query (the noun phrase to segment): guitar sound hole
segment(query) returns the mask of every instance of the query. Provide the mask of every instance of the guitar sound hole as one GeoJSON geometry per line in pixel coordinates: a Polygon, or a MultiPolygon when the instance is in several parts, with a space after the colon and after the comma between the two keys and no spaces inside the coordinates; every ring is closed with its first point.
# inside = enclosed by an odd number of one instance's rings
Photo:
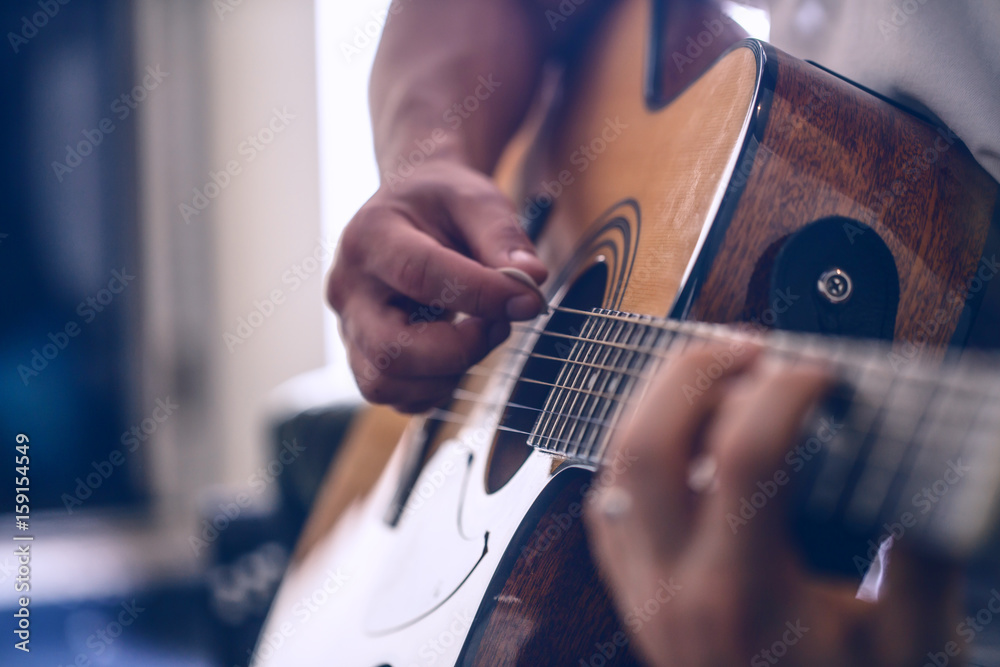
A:
{"type": "MultiPolygon", "coordinates": [[[[545,334],[553,333],[569,336],[579,336],[587,316],[580,314],[557,311],[549,319],[542,334],[537,339],[521,370],[520,377],[509,396],[508,403],[499,424],[509,430],[498,430],[494,440],[486,479],[487,493],[493,493],[503,487],[513,476],[533,450],[527,443],[527,433],[531,432],[554,384],[572,347],[573,341],[563,337],[545,334]]],[[[608,267],[602,262],[597,262],[577,277],[557,305],[586,312],[603,305],[608,279],[608,267]]]]}

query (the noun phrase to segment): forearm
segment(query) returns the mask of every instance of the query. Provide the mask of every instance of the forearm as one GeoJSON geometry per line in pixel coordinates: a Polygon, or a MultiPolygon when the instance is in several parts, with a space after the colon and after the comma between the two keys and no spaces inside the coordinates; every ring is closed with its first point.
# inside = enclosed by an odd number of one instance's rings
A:
{"type": "MultiPolygon", "coordinates": [[[[390,16],[376,59],[371,81],[370,96],[376,153],[383,179],[401,167],[435,157],[449,156],[479,170],[489,173],[530,105],[544,63],[558,42],[567,38],[590,8],[575,13],[554,29],[547,20],[545,3],[528,0],[399,0],[398,11],[390,16]]],[[[595,8],[608,0],[592,0],[595,8]]]]}

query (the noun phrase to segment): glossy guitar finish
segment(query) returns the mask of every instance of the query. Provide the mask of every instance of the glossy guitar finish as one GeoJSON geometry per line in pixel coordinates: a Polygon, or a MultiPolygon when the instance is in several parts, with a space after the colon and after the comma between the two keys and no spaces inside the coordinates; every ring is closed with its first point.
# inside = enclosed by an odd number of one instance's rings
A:
{"type": "MultiPolygon", "coordinates": [[[[514,201],[537,202],[545,184],[562,183],[539,244],[542,255],[557,274],[546,288],[554,303],[584,310],[599,307],[637,314],[724,323],[747,320],[830,333],[852,334],[856,323],[877,323],[867,334],[911,342],[906,360],[933,356],[935,348],[974,337],[993,300],[988,278],[997,205],[997,186],[953,136],[820,69],[751,40],[731,50],[665,107],[649,106],[643,81],[649,3],[633,0],[604,17],[589,46],[567,73],[565,88],[537,138],[514,201]],[[855,296],[840,307],[816,287],[824,273],[847,265],[855,296]],[[820,246],[816,257],[795,251],[820,246]]],[[[451,414],[464,414],[463,426],[413,421],[374,490],[287,576],[258,647],[258,664],[366,667],[428,665],[628,665],[637,663],[592,564],[579,516],[590,475],[585,465],[527,446],[535,417],[493,407],[528,400],[537,410],[548,394],[518,381],[530,364],[523,353],[545,343],[531,330],[516,334],[489,362],[496,370],[489,379],[470,377],[462,391],[480,393],[478,402],[456,401],[451,414]],[[399,513],[392,510],[405,469],[416,461],[423,466],[399,513]],[[412,455],[427,448],[427,461],[412,455]]],[[[535,324],[571,332],[581,322],[556,315],[535,324]]],[[[651,607],[669,603],[671,593],[651,591],[651,607]]],[[[641,631],[642,614],[624,618],[632,631],[641,631]]]]}

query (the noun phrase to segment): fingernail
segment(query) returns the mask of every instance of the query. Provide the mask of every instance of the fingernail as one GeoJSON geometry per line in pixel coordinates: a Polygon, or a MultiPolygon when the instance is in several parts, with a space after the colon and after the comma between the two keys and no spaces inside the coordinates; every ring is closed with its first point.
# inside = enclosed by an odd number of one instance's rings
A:
{"type": "Polygon", "coordinates": [[[630,494],[622,488],[617,486],[611,486],[603,489],[594,501],[597,506],[597,510],[609,521],[617,521],[625,517],[630,511],[633,504],[633,500],[630,494]]]}
{"type": "Polygon", "coordinates": [[[501,322],[497,322],[492,325],[488,333],[488,344],[491,349],[502,343],[508,336],[510,332],[510,327],[507,323],[501,322]]]}
{"type": "Polygon", "coordinates": [[[509,255],[510,261],[516,264],[536,264],[540,261],[536,255],[524,249],[518,249],[511,251],[509,255]]]}
{"type": "Polygon", "coordinates": [[[511,320],[525,320],[533,318],[540,313],[539,300],[537,296],[530,294],[514,297],[507,301],[506,306],[506,315],[511,320]]]}

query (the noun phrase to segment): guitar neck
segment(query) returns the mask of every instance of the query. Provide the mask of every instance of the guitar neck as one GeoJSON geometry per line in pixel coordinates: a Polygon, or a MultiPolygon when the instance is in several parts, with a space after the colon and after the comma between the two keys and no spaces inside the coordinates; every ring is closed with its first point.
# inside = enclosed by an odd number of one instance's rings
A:
{"type": "MultiPolygon", "coordinates": [[[[972,356],[935,365],[913,361],[915,350],[880,343],[773,332],[763,335],[748,325],[738,328],[700,323],[663,320],[604,310],[578,314],[583,322],[564,333],[551,332],[562,365],[527,442],[535,448],[594,467],[600,465],[626,406],[643,392],[646,380],[663,361],[699,341],[722,342],[716,363],[703,370],[694,385],[681,388],[686,399],[694,400],[754,341],[791,363],[823,363],[840,379],[826,404],[809,421],[800,440],[785,458],[784,480],[795,481],[798,523],[824,527],[829,540],[845,541],[845,534],[875,543],[886,534],[903,535],[925,549],[957,559],[969,558],[991,534],[1000,486],[1000,451],[995,438],[1000,429],[1000,369],[994,356],[972,356]]],[[[751,520],[766,497],[749,499],[733,516],[734,527],[751,520]]],[[[762,493],[773,486],[761,479],[762,493]]]]}

